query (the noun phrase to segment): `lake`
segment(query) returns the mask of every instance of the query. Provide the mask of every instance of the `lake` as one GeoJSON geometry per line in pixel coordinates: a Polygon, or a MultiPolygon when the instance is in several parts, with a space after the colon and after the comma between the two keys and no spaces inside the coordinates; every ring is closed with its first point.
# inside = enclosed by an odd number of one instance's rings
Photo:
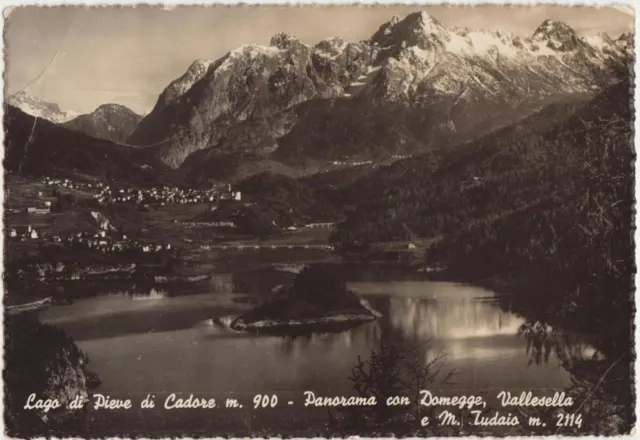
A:
{"type": "Polygon", "coordinates": [[[308,390],[324,396],[347,395],[351,392],[350,372],[359,355],[365,358],[378,347],[382,335],[429,344],[424,353],[424,363],[440,354],[445,356],[442,370],[455,370],[454,383],[430,387],[444,394],[481,394],[490,398],[502,390],[524,390],[554,391],[570,384],[569,375],[552,355],[547,363],[531,364],[526,353],[526,340],[516,334],[524,319],[498,306],[493,292],[480,288],[444,282],[394,280],[349,282],[349,287],[358,292],[385,316],[379,320],[341,333],[313,335],[293,338],[237,333],[217,323],[215,319],[239,314],[251,307],[256,295],[236,291],[231,276],[221,275],[211,279],[206,292],[176,296],[158,288],[139,296],[126,293],[101,295],[75,300],[73,304],[53,307],[41,313],[41,320],[64,328],[90,358],[90,368],[103,382],[95,392],[117,398],[132,398],[134,406],[148,395],[156,396],[157,406],[162,407],[165,398],[171,393],[215,398],[222,406],[226,397],[239,399],[244,409],[142,410],[89,411],[88,431],[96,435],[122,434],[123,426],[129,426],[132,433],[200,433],[208,435],[295,432],[322,426],[327,422],[327,409],[302,410],[303,392],[308,390]],[[250,410],[255,394],[278,395],[277,409],[250,410]]]}

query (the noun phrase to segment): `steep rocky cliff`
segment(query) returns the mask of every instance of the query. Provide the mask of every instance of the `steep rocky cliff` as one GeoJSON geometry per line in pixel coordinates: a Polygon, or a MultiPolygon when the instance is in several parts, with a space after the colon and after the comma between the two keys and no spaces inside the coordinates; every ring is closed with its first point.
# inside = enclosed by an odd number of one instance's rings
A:
{"type": "Polygon", "coordinates": [[[427,13],[420,12],[386,22],[366,41],[351,44],[335,37],[310,46],[286,34],[275,35],[270,46],[242,46],[216,61],[197,61],[162,93],[153,111],[143,119],[128,141],[133,144],[151,146],[150,151],[171,167],[185,166],[188,173],[194,165],[201,175],[235,154],[251,154],[255,163],[274,160],[292,166],[292,158],[345,159],[420,152],[430,148],[469,140],[516,121],[569,94],[594,94],[603,87],[616,82],[628,72],[633,57],[632,38],[625,34],[616,41],[606,36],[581,37],[565,23],[545,20],[528,39],[497,31],[472,31],[446,27],[427,13]],[[205,154],[186,162],[189,155],[204,149],[205,154]]]}
{"type": "Polygon", "coordinates": [[[128,141],[134,145],[156,146],[159,157],[172,167],[178,167],[193,152],[218,145],[223,150],[240,151],[244,149],[269,151],[277,148],[277,139],[289,131],[293,124],[291,109],[297,105],[315,98],[326,99],[343,95],[346,86],[371,63],[372,55],[368,43],[348,44],[339,39],[325,40],[312,48],[285,34],[279,34],[272,39],[271,46],[242,46],[210,65],[203,62],[194,64],[183,77],[173,82],[161,96],[153,111],[142,121],[128,141]]]}

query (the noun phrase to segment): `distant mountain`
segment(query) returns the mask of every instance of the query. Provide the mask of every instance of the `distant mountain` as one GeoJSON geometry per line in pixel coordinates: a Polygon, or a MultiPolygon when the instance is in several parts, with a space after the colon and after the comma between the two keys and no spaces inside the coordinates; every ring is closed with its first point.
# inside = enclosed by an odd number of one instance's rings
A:
{"type": "Polygon", "coordinates": [[[26,92],[20,91],[6,98],[6,103],[21,110],[27,114],[35,117],[42,118],[55,123],[64,123],[78,116],[78,113],[67,111],[62,111],[58,105],[58,104],[47,102],[32,96],[26,92]]]}
{"type": "Polygon", "coordinates": [[[5,109],[4,119],[5,135],[5,152],[4,167],[7,172],[31,175],[66,176],[93,176],[104,180],[113,179],[129,181],[138,183],[179,182],[181,177],[160,162],[149,160],[140,149],[119,145],[109,141],[93,138],[85,134],[65,128],[41,118],[37,119],[15,107],[8,105],[5,109]]]}
{"type": "Polygon", "coordinates": [[[105,104],[100,106],[92,113],[81,115],[73,119],[62,124],[65,127],[73,130],[82,132],[88,135],[96,138],[108,140],[118,143],[125,143],[128,138],[135,129],[140,121],[142,117],[125,106],[116,104],[105,104]]]}
{"type": "Polygon", "coordinates": [[[376,158],[386,155],[417,153],[445,144],[450,145],[471,140],[512,123],[567,95],[594,93],[619,80],[629,72],[633,57],[632,38],[625,34],[615,41],[607,37],[581,38],[567,24],[545,20],[528,39],[497,31],[470,31],[446,27],[426,13],[420,12],[386,22],[369,40],[351,44],[335,37],[310,46],[284,34],[275,35],[270,46],[242,46],[216,61],[197,61],[162,93],[153,111],[143,119],[129,139],[130,144],[149,146],[154,155],[173,168],[183,166],[188,175],[195,164],[199,176],[219,167],[217,162],[229,160],[229,156],[252,154],[255,169],[264,171],[263,163],[276,161],[285,165],[285,169],[322,166],[322,161],[339,159],[376,158]],[[188,156],[202,150],[197,160],[187,161],[188,156]]]}

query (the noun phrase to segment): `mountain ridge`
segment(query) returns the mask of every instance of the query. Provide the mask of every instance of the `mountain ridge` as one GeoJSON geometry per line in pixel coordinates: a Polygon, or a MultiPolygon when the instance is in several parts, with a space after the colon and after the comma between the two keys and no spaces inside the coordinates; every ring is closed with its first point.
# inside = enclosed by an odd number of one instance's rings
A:
{"type": "MultiPolygon", "coordinates": [[[[499,31],[470,31],[448,28],[427,13],[419,12],[384,23],[369,39],[356,43],[349,43],[337,37],[324,40],[313,46],[304,44],[290,35],[277,34],[268,46],[246,45],[233,50],[216,61],[195,61],[184,75],[172,82],[161,95],[153,111],[143,119],[127,142],[136,145],[156,145],[153,154],[172,168],[181,167],[189,156],[199,150],[210,151],[209,160],[215,161],[219,154],[258,154],[270,161],[282,146],[283,140],[300,122],[296,108],[316,100],[337,101],[351,99],[361,103],[360,109],[378,105],[397,105],[408,113],[426,114],[406,136],[417,140],[427,148],[445,138],[465,138],[465,127],[481,126],[489,115],[508,112],[526,102],[563,94],[596,92],[624,75],[629,69],[631,58],[627,45],[629,38],[590,40],[580,37],[564,23],[545,21],[534,32],[531,38],[518,37],[499,31]],[[243,123],[251,132],[239,134],[233,127],[243,123]]],[[[366,157],[368,148],[363,140],[358,142],[366,157]]],[[[322,156],[322,149],[313,153],[322,156]]]]}
{"type": "Polygon", "coordinates": [[[145,185],[163,182],[181,182],[181,176],[161,163],[146,156],[138,149],[106,140],[94,138],[84,133],[70,129],[42,118],[36,118],[11,105],[6,105],[4,109],[5,149],[4,168],[6,172],[28,175],[66,177],[98,178],[104,181],[121,180],[145,185]]]}
{"type": "Polygon", "coordinates": [[[63,123],[71,120],[81,114],[73,111],[62,111],[58,104],[45,101],[39,98],[34,97],[25,91],[20,91],[9,96],[5,99],[5,103],[20,109],[24,112],[35,117],[45,119],[54,123],[63,123]]]}
{"type": "Polygon", "coordinates": [[[142,117],[123,105],[112,103],[99,105],[93,112],[81,115],[75,118],[60,124],[65,127],[73,130],[82,132],[93,137],[112,141],[118,143],[125,143],[128,138],[135,129],[142,117]]]}

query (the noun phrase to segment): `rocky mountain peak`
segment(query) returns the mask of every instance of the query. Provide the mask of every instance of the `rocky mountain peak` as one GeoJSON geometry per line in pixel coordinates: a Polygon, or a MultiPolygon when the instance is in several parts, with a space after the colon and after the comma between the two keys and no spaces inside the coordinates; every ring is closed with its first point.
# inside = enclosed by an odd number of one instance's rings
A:
{"type": "Polygon", "coordinates": [[[444,27],[435,18],[424,11],[415,13],[409,14],[405,20],[414,21],[418,25],[422,32],[427,34],[432,33],[436,33],[440,31],[444,27]]]}
{"type": "Polygon", "coordinates": [[[634,44],[635,34],[634,32],[628,31],[627,32],[623,32],[618,39],[618,41],[622,41],[622,40],[626,41],[630,44],[632,45],[634,44]]]}
{"type": "Polygon", "coordinates": [[[418,46],[420,49],[427,50],[436,46],[441,46],[448,38],[449,30],[425,11],[412,13],[401,19],[396,16],[390,21],[382,25],[379,29],[370,39],[371,43],[383,47],[395,46],[396,47],[407,47],[418,46]]]}
{"type": "Polygon", "coordinates": [[[539,42],[554,50],[564,52],[571,51],[584,46],[584,43],[572,28],[563,22],[547,19],[537,28],[532,37],[533,41],[539,42]]]}
{"type": "Polygon", "coordinates": [[[134,130],[141,119],[141,116],[137,114],[126,106],[113,103],[109,103],[98,106],[92,113],[81,115],[61,125],[67,128],[84,133],[94,138],[103,139],[119,143],[123,143],[134,130]]]}
{"type": "Polygon", "coordinates": [[[96,108],[93,113],[100,114],[118,112],[131,113],[136,114],[132,110],[125,106],[120,104],[112,103],[106,103],[108,104],[103,104],[96,108]]]}
{"type": "Polygon", "coordinates": [[[624,32],[615,42],[616,46],[625,51],[628,55],[632,56],[634,54],[635,40],[635,32],[624,32]]]}
{"type": "Polygon", "coordinates": [[[25,91],[20,91],[6,98],[6,103],[15,107],[32,116],[45,119],[55,123],[62,123],[70,120],[79,115],[74,112],[61,110],[58,104],[47,102],[33,96],[25,91]]]}
{"type": "Polygon", "coordinates": [[[184,74],[169,84],[169,86],[163,91],[158,100],[154,109],[158,111],[174,102],[177,98],[181,96],[206,74],[213,61],[200,59],[193,62],[184,74]]]}
{"type": "Polygon", "coordinates": [[[255,155],[255,161],[289,159],[303,151],[322,157],[347,156],[346,150],[364,155],[378,147],[355,133],[362,128],[344,124],[341,109],[363,113],[368,125],[379,116],[367,114],[389,106],[416,115],[415,130],[407,139],[415,137],[423,145],[440,141],[443,136],[464,137],[462,127],[478,127],[495,114],[517,107],[522,101],[540,99],[560,93],[587,93],[608,85],[626,71],[629,58],[621,47],[628,37],[613,45],[601,37],[591,40],[580,38],[567,24],[547,20],[539,26],[532,38],[518,37],[499,31],[458,29],[445,26],[426,12],[416,12],[403,17],[394,17],[383,25],[366,41],[351,43],[337,37],[325,39],[311,47],[287,33],[274,34],[269,46],[247,45],[234,49],[216,61],[195,62],[183,76],[169,85],[159,100],[168,104],[155,109],[140,122],[128,140],[129,144],[154,147],[149,152],[172,168],[198,169],[199,175],[209,175],[208,166],[226,158],[246,154],[255,155]],[[328,148],[318,139],[317,132],[336,135],[328,148]],[[314,116],[314,110],[327,115],[339,128],[328,130],[325,119],[314,116]]]}
{"type": "Polygon", "coordinates": [[[279,49],[285,50],[289,48],[294,44],[299,42],[295,35],[284,32],[281,32],[276,34],[271,38],[270,42],[270,46],[275,47],[279,49]]]}

